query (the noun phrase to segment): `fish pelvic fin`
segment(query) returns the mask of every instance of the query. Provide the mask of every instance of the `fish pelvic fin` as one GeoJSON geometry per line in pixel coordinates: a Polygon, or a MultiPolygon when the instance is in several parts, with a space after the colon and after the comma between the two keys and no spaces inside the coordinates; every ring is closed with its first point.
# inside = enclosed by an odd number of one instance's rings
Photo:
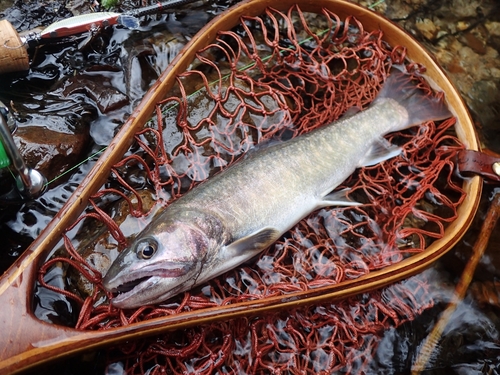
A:
{"type": "Polygon", "coordinates": [[[392,129],[392,131],[400,130],[429,121],[443,120],[452,116],[442,97],[437,97],[426,92],[418,86],[416,82],[412,80],[410,76],[398,71],[394,71],[387,79],[377,97],[373,103],[374,104],[387,98],[395,100],[400,105],[405,108],[408,114],[408,120],[397,129],[392,129]]]}
{"type": "Polygon", "coordinates": [[[324,196],[323,199],[318,202],[316,209],[332,206],[348,206],[346,207],[354,206],[358,206],[363,204],[361,203],[350,200],[347,195],[351,189],[350,188],[346,188],[341,190],[331,192],[324,196]]]}
{"type": "Polygon", "coordinates": [[[379,138],[372,146],[367,153],[359,163],[358,167],[372,166],[382,162],[390,159],[400,154],[403,148],[392,144],[384,138],[379,138]]]}

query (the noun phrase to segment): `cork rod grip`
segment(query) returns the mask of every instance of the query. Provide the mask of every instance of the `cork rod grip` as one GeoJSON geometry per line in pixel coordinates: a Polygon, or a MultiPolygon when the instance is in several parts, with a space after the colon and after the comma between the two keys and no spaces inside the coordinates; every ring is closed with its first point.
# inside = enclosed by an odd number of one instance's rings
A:
{"type": "Polygon", "coordinates": [[[0,74],[8,73],[11,72],[24,71],[29,69],[29,58],[27,50],[23,44],[17,32],[8,20],[0,20],[0,74]]]}

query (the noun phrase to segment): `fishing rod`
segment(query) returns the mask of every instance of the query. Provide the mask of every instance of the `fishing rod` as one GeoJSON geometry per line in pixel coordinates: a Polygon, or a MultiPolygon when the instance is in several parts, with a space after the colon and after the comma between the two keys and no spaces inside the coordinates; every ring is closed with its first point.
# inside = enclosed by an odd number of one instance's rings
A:
{"type": "MultiPolygon", "coordinates": [[[[7,106],[0,101],[0,168],[10,167],[16,182],[16,187],[22,197],[29,199],[38,197],[45,191],[47,179],[41,173],[34,169],[28,167],[18,149],[12,136],[12,133],[16,127],[15,121],[7,106]]],[[[0,199],[3,203],[5,199],[0,199]]],[[[2,196],[1,198],[6,198],[2,196]]]]}
{"type": "Polygon", "coordinates": [[[103,27],[114,25],[120,25],[130,29],[135,29],[139,27],[139,18],[147,15],[156,14],[168,9],[179,7],[193,2],[198,0],[169,0],[152,5],[119,13],[117,12],[97,12],[70,17],[66,19],[58,21],[50,25],[40,32],[30,32],[21,37],[7,20],[0,21],[0,74],[5,73],[25,70],[29,69],[29,59],[27,50],[35,46],[48,43],[53,39],[66,37],[76,35],[90,31],[96,31],[103,27]]]}

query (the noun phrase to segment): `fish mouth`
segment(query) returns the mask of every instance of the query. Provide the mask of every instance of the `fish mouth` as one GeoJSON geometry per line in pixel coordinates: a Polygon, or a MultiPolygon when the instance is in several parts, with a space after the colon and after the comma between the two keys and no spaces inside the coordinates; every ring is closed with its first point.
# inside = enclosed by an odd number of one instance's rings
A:
{"type": "Polygon", "coordinates": [[[126,308],[134,308],[143,305],[140,296],[143,295],[147,295],[146,291],[152,288],[162,280],[163,278],[159,276],[148,276],[129,282],[120,285],[115,289],[116,295],[111,301],[113,305],[120,308],[124,308],[124,304],[126,304],[126,308]]]}
{"type": "Polygon", "coordinates": [[[143,282],[148,280],[148,279],[152,277],[153,276],[146,276],[139,279],[137,279],[133,281],[126,282],[122,284],[117,286],[114,291],[115,292],[121,293],[125,293],[130,291],[143,282]]]}
{"type": "Polygon", "coordinates": [[[184,263],[170,263],[168,268],[164,267],[160,268],[152,266],[135,271],[120,270],[119,272],[108,271],[103,280],[102,284],[105,289],[115,295],[111,300],[111,304],[118,308],[127,309],[154,303],[160,300],[158,297],[162,295],[171,296],[171,290],[175,289],[175,280],[184,277],[190,273],[192,266],[184,263]],[[168,285],[168,292],[161,293],[165,288],[165,284],[168,285]]]}
{"type": "Polygon", "coordinates": [[[192,268],[188,265],[180,263],[173,263],[167,268],[161,268],[154,265],[137,270],[136,271],[132,270],[122,269],[117,271],[112,269],[110,269],[104,277],[102,282],[104,289],[110,292],[128,292],[149,279],[154,278],[174,278],[181,277],[187,273],[192,268]]]}

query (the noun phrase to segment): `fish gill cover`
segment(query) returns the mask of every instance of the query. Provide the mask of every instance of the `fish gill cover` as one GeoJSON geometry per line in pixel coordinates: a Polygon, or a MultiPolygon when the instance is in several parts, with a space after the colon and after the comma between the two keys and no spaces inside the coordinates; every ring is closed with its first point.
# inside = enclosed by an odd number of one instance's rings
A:
{"type": "MultiPolygon", "coordinates": [[[[387,140],[403,147],[402,154],[379,165],[359,169],[341,187],[351,187],[350,197],[364,205],[350,208],[324,208],[308,216],[255,259],[205,284],[158,305],[124,311],[112,306],[101,284],[102,276],[112,261],[158,210],[235,161],[256,144],[269,140],[294,137],[336,120],[350,108],[367,108],[394,67],[404,68],[428,95],[435,95],[420,75],[426,68],[406,61],[404,46],[387,46],[380,31],[366,32],[354,17],[342,21],[327,9],[321,14],[302,13],[296,5],[287,14],[271,9],[260,17],[243,17],[239,26],[231,31],[221,31],[216,41],[198,53],[189,70],[178,76],[177,84],[166,99],[157,104],[155,114],[145,129],[136,134],[135,144],[115,167],[107,185],[92,197],[89,209],[64,236],[64,249],[60,249],[40,268],[38,289],[58,295],[64,310],[76,310],[79,315],[71,324],[82,330],[105,329],[157,317],[285,295],[337,284],[386,267],[422,251],[434,240],[443,237],[446,225],[457,218],[457,208],[465,195],[453,173],[453,156],[462,146],[453,133],[454,118],[388,135],[387,140]],[[62,269],[64,282],[58,284],[57,269],[62,269]]],[[[367,360],[376,346],[376,337],[383,330],[413,319],[433,304],[424,279],[413,279],[336,303],[328,303],[281,312],[188,328],[123,346],[110,361],[122,361],[127,373],[261,373],[281,371],[292,373],[329,373],[340,370],[346,373],[359,373],[368,366],[367,360]]],[[[37,307],[37,315],[47,321],[52,313],[42,311],[43,300],[37,307]]]]}

